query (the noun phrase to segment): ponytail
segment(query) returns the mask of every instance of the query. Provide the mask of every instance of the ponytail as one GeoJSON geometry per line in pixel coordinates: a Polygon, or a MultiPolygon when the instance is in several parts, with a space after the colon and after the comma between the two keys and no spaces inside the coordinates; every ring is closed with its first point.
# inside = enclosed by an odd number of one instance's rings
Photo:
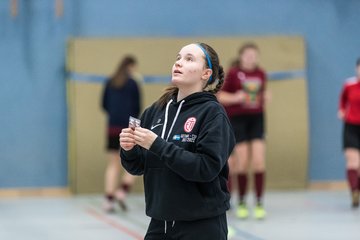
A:
{"type": "Polygon", "coordinates": [[[204,88],[204,92],[205,91],[215,94],[220,90],[224,82],[224,72],[223,68],[219,63],[219,58],[216,52],[213,48],[208,45],[204,43],[199,43],[200,46],[204,49],[205,49],[209,57],[211,62],[211,66],[210,67],[208,63],[207,66],[209,68],[213,71],[212,76],[212,80],[208,81],[204,88]]]}
{"type": "Polygon", "coordinates": [[[166,88],[164,94],[157,100],[156,104],[161,108],[165,107],[167,103],[173,96],[177,95],[178,91],[178,88],[175,86],[171,86],[166,88]]]}

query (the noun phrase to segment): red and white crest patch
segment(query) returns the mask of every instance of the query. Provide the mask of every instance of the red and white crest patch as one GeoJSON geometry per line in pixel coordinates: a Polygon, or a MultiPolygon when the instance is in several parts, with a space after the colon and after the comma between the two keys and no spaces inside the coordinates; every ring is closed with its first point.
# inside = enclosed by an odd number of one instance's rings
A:
{"type": "Polygon", "coordinates": [[[185,132],[189,133],[190,132],[191,132],[196,122],[196,118],[195,117],[191,117],[189,118],[188,118],[184,125],[184,128],[185,132]]]}

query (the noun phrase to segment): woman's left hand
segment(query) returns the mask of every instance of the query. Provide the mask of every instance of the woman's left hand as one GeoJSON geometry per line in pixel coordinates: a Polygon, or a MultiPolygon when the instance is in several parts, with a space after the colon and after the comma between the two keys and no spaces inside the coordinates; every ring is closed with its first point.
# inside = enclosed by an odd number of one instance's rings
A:
{"type": "Polygon", "coordinates": [[[135,138],[134,136],[135,142],[136,144],[148,150],[149,150],[151,146],[157,137],[157,135],[153,132],[145,128],[137,127],[136,127],[134,132],[135,138]]]}

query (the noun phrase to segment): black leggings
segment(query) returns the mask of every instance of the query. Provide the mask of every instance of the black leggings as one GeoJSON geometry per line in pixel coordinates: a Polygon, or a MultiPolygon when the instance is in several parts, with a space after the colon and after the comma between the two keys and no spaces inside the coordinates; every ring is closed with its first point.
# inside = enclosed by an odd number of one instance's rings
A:
{"type": "Polygon", "coordinates": [[[165,221],[157,220],[152,218],[150,223],[144,240],[227,240],[227,231],[228,233],[226,214],[224,214],[211,218],[192,221],[165,221]]]}

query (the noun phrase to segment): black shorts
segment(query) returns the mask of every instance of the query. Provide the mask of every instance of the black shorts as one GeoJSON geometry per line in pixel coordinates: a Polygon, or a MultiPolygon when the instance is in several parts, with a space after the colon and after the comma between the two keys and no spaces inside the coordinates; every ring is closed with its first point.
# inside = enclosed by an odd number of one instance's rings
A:
{"type": "Polygon", "coordinates": [[[264,139],[265,132],[264,119],[264,114],[262,113],[259,113],[255,114],[248,114],[244,115],[234,116],[230,118],[230,121],[233,127],[236,140],[237,143],[255,140],[256,139],[264,139]]]}
{"type": "Polygon", "coordinates": [[[152,218],[150,223],[144,240],[227,240],[227,231],[228,233],[226,214],[222,214],[222,215],[207,219],[196,220],[192,221],[166,221],[166,228],[165,225],[165,221],[156,220],[152,218]]]}
{"type": "Polygon", "coordinates": [[[107,150],[114,151],[114,150],[116,151],[120,149],[119,139],[119,135],[121,132],[123,128],[124,127],[120,127],[116,126],[117,127],[112,126],[110,127],[108,127],[107,138],[107,150]]]}
{"type": "Polygon", "coordinates": [[[119,136],[108,136],[107,141],[107,150],[114,150],[116,151],[120,149],[119,140],[119,136]]]}
{"type": "Polygon", "coordinates": [[[355,148],[360,150],[360,125],[350,124],[351,123],[346,123],[344,124],[343,133],[343,147],[344,149],[349,148],[355,148]]]}

